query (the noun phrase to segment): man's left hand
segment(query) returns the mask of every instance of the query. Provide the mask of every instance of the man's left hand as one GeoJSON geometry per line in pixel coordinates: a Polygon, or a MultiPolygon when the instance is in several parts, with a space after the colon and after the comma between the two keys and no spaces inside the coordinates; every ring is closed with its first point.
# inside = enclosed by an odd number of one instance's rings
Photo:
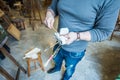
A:
{"type": "Polygon", "coordinates": [[[67,38],[66,43],[68,45],[75,41],[76,39],[77,41],[77,33],[73,32],[71,32],[65,35],[61,35],[67,38]]]}

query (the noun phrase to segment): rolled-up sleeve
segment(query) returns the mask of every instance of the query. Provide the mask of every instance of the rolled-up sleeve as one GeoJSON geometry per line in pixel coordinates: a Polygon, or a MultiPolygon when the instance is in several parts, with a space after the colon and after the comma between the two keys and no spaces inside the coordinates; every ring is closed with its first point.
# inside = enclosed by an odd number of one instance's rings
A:
{"type": "Polygon", "coordinates": [[[91,37],[91,41],[93,42],[100,41],[107,39],[111,34],[114,29],[117,19],[120,7],[119,2],[120,4],[120,0],[114,0],[114,2],[112,2],[105,6],[103,10],[102,9],[97,20],[93,29],[90,30],[91,37]]]}
{"type": "Polygon", "coordinates": [[[55,16],[59,15],[58,14],[57,8],[58,0],[52,0],[52,2],[50,6],[47,8],[50,9],[54,12],[55,16]]]}

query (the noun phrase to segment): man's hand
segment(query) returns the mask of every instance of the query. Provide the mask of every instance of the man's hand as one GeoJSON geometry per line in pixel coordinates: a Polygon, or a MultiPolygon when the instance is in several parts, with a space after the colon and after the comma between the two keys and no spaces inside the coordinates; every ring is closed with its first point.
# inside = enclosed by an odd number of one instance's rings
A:
{"type": "Polygon", "coordinates": [[[67,44],[69,45],[70,44],[76,40],[77,40],[77,33],[73,32],[71,32],[65,35],[61,35],[67,38],[66,43],[67,44]]]}
{"type": "Polygon", "coordinates": [[[46,17],[44,21],[44,23],[48,28],[52,29],[53,28],[54,20],[54,15],[51,10],[47,10],[46,17]]]}

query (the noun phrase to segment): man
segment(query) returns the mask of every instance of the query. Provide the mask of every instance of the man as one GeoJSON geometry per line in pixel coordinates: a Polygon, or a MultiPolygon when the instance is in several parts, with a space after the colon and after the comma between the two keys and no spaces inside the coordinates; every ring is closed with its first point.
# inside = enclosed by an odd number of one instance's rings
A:
{"type": "Polygon", "coordinates": [[[102,41],[108,38],[111,34],[114,28],[118,15],[118,14],[120,7],[119,2],[120,4],[120,0],[52,0],[52,2],[47,11],[46,16],[44,23],[48,26],[48,28],[52,29],[53,27],[54,22],[54,18],[59,15],[59,17],[58,32],[59,32],[61,28],[65,28],[66,27],[68,28],[70,32],[68,34],[64,35],[61,35],[67,38],[66,43],[65,45],[62,45],[62,47],[58,53],[54,58],[55,65],[52,69],[48,70],[48,73],[52,73],[60,70],[61,69],[62,61],[65,60],[65,65],[66,69],[64,74],[62,78],[62,80],[69,80],[70,78],[73,74],[75,70],[75,68],[77,64],[83,57],[85,53],[85,51],[89,41],[94,42],[98,41],[102,41]]]}

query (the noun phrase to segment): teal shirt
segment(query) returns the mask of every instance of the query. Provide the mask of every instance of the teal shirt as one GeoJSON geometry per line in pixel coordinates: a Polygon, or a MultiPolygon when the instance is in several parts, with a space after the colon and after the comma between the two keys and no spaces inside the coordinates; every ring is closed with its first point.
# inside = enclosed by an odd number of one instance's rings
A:
{"type": "Polygon", "coordinates": [[[4,29],[1,25],[0,23],[0,45],[1,43],[5,38],[7,35],[6,31],[4,29]]]}
{"type": "MultiPolygon", "coordinates": [[[[53,10],[56,16],[59,15],[59,19],[58,30],[59,32],[60,28],[62,28],[67,27],[70,31],[71,32],[79,32],[90,31],[91,37],[91,42],[96,42],[104,40],[108,38],[111,34],[115,26],[115,25],[118,15],[120,7],[120,0],[52,0],[52,4],[48,7],[53,10]]],[[[85,50],[88,44],[88,42],[83,40],[79,40],[81,41],[75,41],[69,45],[63,45],[62,48],[68,51],[73,52],[79,52],[85,50]]]]}

